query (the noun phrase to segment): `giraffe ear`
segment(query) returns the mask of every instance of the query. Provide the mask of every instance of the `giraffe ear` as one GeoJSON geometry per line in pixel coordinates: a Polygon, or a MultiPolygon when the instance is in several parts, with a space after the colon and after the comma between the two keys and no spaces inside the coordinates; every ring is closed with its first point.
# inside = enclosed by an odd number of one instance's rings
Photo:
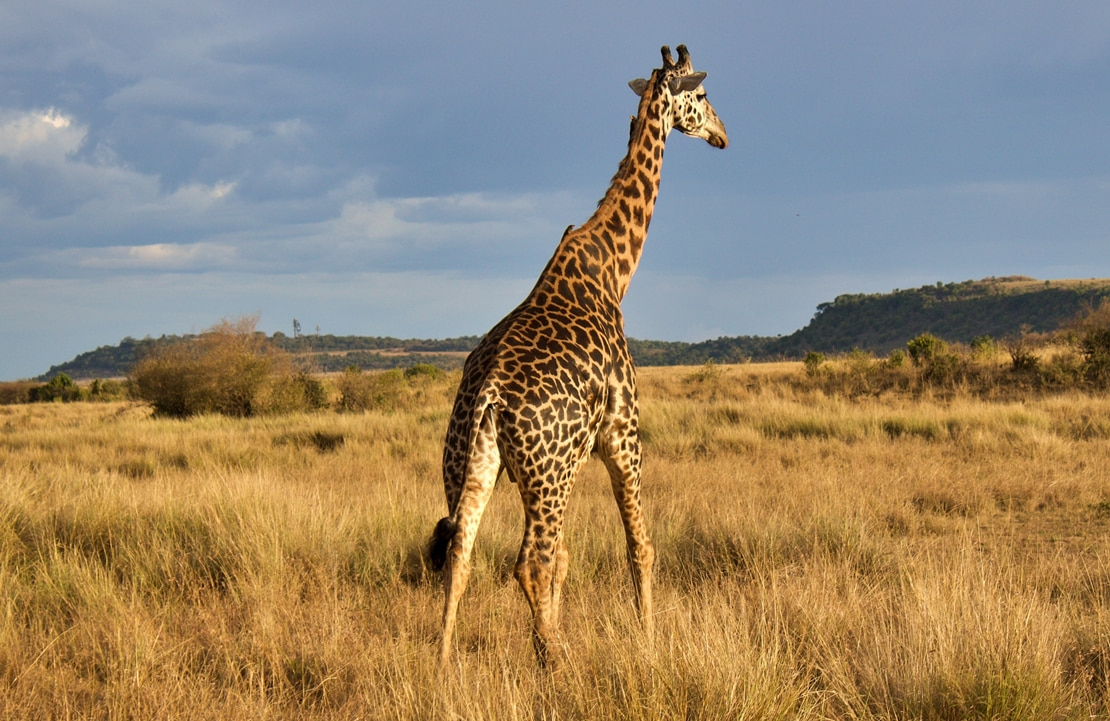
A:
{"type": "Polygon", "coordinates": [[[682,92],[689,92],[698,88],[707,76],[707,73],[698,71],[688,75],[673,78],[668,82],[673,95],[682,92]]]}
{"type": "Polygon", "coordinates": [[[629,86],[637,96],[642,96],[647,89],[648,85],[648,80],[642,78],[638,78],[628,82],[629,86]]]}

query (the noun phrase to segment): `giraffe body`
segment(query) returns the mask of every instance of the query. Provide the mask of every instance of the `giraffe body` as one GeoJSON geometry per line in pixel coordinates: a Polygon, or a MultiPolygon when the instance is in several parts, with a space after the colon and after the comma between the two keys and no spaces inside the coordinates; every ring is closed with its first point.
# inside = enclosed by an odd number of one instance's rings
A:
{"type": "Polygon", "coordinates": [[[430,553],[434,566],[446,564],[444,626],[440,652],[441,664],[449,659],[459,601],[470,573],[470,556],[482,514],[502,469],[519,488],[525,511],[524,536],[514,572],[533,612],[533,640],[540,663],[546,663],[556,642],[561,588],[568,568],[562,521],[574,480],[592,450],[600,456],[608,470],[624,526],[637,605],[647,634],[652,634],[651,574],[655,554],[646,529],[640,498],[641,455],[634,367],[624,334],[621,303],[640,258],[657,195],[665,139],[673,127],[722,149],[727,146],[727,134],[700,85],[706,74],[694,72],[685,47],[680,45],[677,64],[663,47],[663,68],[653,71],[651,78],[629,83],[641,99],[630,129],[629,150],[593,216],[580,227],[569,226],[529,296],[484,337],[466,361],[445,441],[443,472],[449,515],[436,526],[430,553]]]}

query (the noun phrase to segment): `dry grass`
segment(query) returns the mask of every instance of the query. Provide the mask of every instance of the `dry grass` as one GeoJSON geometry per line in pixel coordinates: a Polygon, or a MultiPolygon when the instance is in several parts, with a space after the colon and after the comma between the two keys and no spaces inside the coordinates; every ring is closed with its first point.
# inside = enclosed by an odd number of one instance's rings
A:
{"type": "Polygon", "coordinates": [[[393,411],[242,419],[158,420],[135,404],[0,406],[0,715],[6,718],[148,718],[1049,719],[1110,716],[1110,397],[1081,395],[990,402],[959,394],[942,400],[894,395],[851,401],[800,386],[801,364],[641,370],[647,499],[658,554],[656,642],[649,649],[636,624],[617,515],[602,467],[592,461],[575,490],[567,529],[572,557],[563,624],[565,661],[555,677],[539,672],[532,658],[526,605],[511,576],[522,516],[513,486],[500,486],[482,525],[472,582],[461,607],[458,662],[443,679],[434,673],[442,589],[419,555],[443,504],[437,465],[455,376],[428,384],[393,411]]]}

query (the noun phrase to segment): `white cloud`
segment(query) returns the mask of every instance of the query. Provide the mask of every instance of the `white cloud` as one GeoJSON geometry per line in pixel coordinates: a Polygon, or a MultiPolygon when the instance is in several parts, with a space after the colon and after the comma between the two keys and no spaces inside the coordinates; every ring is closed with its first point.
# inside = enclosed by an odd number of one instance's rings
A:
{"type": "Polygon", "coordinates": [[[313,256],[332,270],[349,269],[353,267],[372,269],[380,262],[401,262],[427,268],[481,269],[486,273],[524,263],[529,273],[546,258],[558,241],[568,216],[567,207],[582,205],[565,193],[494,194],[469,193],[439,197],[399,198],[370,198],[345,202],[336,216],[298,230],[283,241],[284,250],[291,251],[296,246],[311,247],[313,256]]]}
{"type": "Polygon", "coordinates": [[[532,194],[493,196],[479,192],[439,197],[398,198],[380,198],[346,204],[329,229],[341,236],[351,236],[373,240],[414,238],[433,243],[465,235],[477,241],[487,238],[501,238],[513,233],[535,228],[537,223],[544,227],[548,225],[541,210],[542,197],[532,194]]]}
{"type": "Polygon", "coordinates": [[[80,268],[95,269],[177,271],[188,271],[232,266],[238,256],[236,249],[230,246],[207,243],[181,244],[160,243],[140,246],[120,246],[72,251],[66,251],[80,268]]]}
{"type": "MultiPolygon", "coordinates": [[[[158,175],[129,168],[111,147],[99,141],[89,152],[77,152],[87,140],[89,129],[75,118],[55,109],[21,112],[0,110],[0,161],[8,161],[0,166],[0,206],[6,209],[0,220],[0,233],[10,257],[33,257],[45,248],[103,244],[104,239],[134,238],[143,246],[148,238],[206,227],[213,228],[228,220],[222,208],[233,201],[239,183],[228,180],[189,183],[166,193],[158,175]]],[[[200,236],[213,232],[200,230],[200,236]]]]}
{"type": "Polygon", "coordinates": [[[197,210],[209,207],[231,195],[237,186],[235,182],[219,182],[209,185],[197,183],[184,186],[172,193],[163,197],[161,203],[168,209],[176,206],[183,209],[197,210]]]}
{"type": "Polygon", "coordinates": [[[17,113],[0,113],[0,156],[6,156],[21,162],[62,163],[68,154],[77,150],[88,129],[75,124],[72,118],[52,109],[17,113]]]}

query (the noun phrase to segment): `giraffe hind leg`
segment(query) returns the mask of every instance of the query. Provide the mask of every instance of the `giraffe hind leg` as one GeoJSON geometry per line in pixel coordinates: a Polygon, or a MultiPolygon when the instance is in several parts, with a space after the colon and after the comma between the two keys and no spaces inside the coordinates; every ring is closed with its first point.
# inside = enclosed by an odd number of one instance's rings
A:
{"type": "Polygon", "coordinates": [[[646,637],[650,643],[654,634],[654,624],[652,590],[652,574],[655,556],[654,548],[648,534],[640,496],[639,443],[629,443],[631,452],[603,454],[602,458],[609,472],[612,486],[626,535],[627,552],[637,607],[646,637]]]}
{"type": "Polygon", "coordinates": [[[519,485],[525,510],[525,530],[514,574],[530,606],[533,616],[533,642],[538,661],[542,666],[557,665],[562,647],[558,630],[562,590],[568,567],[568,554],[563,529],[563,514],[577,467],[558,478],[542,482],[530,479],[531,485],[519,485]]]}
{"type": "Polygon", "coordinates": [[[432,553],[438,553],[437,547],[443,547],[445,596],[442,636],[440,650],[440,667],[445,667],[451,653],[459,603],[468,581],[471,569],[470,558],[482,516],[492,494],[500,468],[500,459],[491,417],[488,413],[483,419],[467,467],[466,476],[453,519],[447,518],[440,521],[433,536],[432,553]]]}
{"type": "Polygon", "coordinates": [[[532,638],[537,659],[542,667],[556,660],[552,653],[559,648],[558,629],[558,616],[559,594],[555,591],[559,573],[556,557],[551,556],[552,546],[558,543],[539,537],[532,529],[532,524],[526,519],[526,531],[514,574],[528,602],[533,615],[532,638]]]}

